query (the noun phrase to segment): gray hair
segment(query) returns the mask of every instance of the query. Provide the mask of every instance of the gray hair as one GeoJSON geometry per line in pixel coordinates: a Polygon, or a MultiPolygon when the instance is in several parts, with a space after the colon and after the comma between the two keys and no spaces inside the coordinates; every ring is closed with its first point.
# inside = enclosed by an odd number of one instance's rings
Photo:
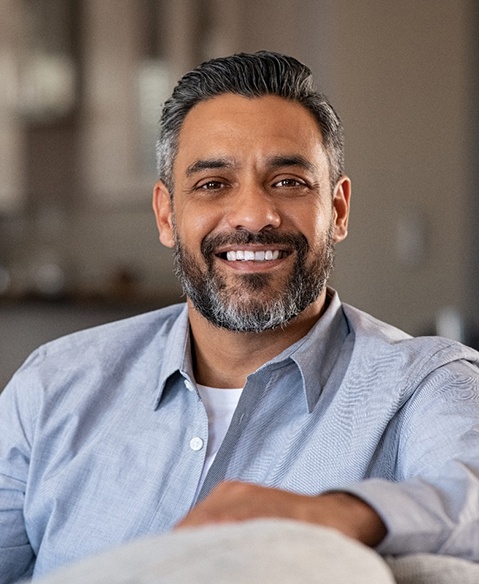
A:
{"type": "Polygon", "coordinates": [[[182,77],[174,89],[172,95],[165,103],[160,122],[160,129],[156,147],[158,176],[173,194],[173,164],[177,153],[179,133],[184,120],[189,111],[200,102],[228,93],[232,93],[249,98],[256,98],[267,95],[275,95],[301,104],[313,115],[320,129],[329,163],[330,181],[333,186],[344,172],[344,143],[342,122],[324,95],[314,89],[311,70],[295,58],[268,51],[262,51],[252,54],[241,53],[231,56],[213,59],[202,64],[182,77]]]}

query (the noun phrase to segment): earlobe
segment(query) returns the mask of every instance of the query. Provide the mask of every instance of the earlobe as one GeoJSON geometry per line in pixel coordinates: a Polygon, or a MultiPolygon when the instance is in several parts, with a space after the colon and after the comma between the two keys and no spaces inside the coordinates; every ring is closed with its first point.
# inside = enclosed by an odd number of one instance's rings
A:
{"type": "Polygon", "coordinates": [[[333,206],[335,218],[334,225],[334,231],[333,238],[335,243],[343,241],[346,237],[348,233],[348,225],[350,205],[351,187],[351,181],[346,175],[340,178],[335,187],[333,195],[333,206]]]}
{"type": "Polygon", "coordinates": [[[157,226],[159,233],[160,242],[167,247],[173,248],[175,244],[172,214],[172,206],[169,191],[162,181],[158,181],[155,185],[153,192],[153,209],[155,214],[157,226]]]}

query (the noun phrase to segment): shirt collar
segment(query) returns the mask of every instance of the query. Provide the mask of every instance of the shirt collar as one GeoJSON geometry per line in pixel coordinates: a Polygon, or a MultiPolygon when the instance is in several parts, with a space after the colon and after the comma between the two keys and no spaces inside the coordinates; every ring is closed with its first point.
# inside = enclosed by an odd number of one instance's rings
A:
{"type": "MultiPolygon", "coordinates": [[[[340,355],[343,344],[350,331],[338,294],[332,289],[328,287],[327,296],[328,306],[323,314],[307,335],[295,343],[273,359],[264,365],[260,369],[282,364],[288,359],[293,361],[300,370],[309,411],[314,408],[325,385],[329,378],[340,355]]],[[[174,374],[178,372],[184,377],[192,381],[194,377],[192,367],[190,334],[187,305],[185,305],[172,327],[168,336],[167,345],[168,349],[163,356],[159,381],[159,387],[155,402],[155,409],[159,405],[167,380],[174,374]]]]}
{"type": "MultiPolygon", "coordinates": [[[[350,331],[338,294],[331,288],[327,288],[327,306],[325,311],[318,321],[306,335],[263,366],[258,369],[258,371],[271,367],[282,367],[288,360],[294,362],[300,371],[305,396],[309,413],[313,410],[333,370],[340,355],[344,342],[350,331]]],[[[345,359],[345,363],[349,360],[345,359]]]]}
{"type": "Polygon", "coordinates": [[[169,333],[165,344],[164,353],[162,357],[158,391],[155,398],[155,409],[159,406],[167,380],[174,374],[179,372],[191,381],[193,380],[193,374],[191,354],[191,345],[188,312],[186,303],[173,325],[169,333]]]}
{"type": "Polygon", "coordinates": [[[343,365],[347,366],[349,359],[344,353],[343,348],[350,331],[338,294],[332,289],[328,289],[329,305],[324,313],[299,346],[290,356],[300,370],[303,382],[303,388],[308,404],[309,412],[313,410],[327,382],[331,379],[334,368],[339,375],[335,376],[338,385],[345,371],[345,368],[335,368],[341,355],[343,365]]]}

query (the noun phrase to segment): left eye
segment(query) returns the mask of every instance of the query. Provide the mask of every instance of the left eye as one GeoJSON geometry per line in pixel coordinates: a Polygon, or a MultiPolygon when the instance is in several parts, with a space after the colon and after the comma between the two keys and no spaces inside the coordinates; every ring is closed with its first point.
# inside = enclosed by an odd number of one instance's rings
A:
{"type": "Polygon", "coordinates": [[[304,183],[296,179],[290,178],[285,178],[287,179],[282,179],[274,184],[273,186],[278,187],[293,187],[304,186],[304,183]]]}

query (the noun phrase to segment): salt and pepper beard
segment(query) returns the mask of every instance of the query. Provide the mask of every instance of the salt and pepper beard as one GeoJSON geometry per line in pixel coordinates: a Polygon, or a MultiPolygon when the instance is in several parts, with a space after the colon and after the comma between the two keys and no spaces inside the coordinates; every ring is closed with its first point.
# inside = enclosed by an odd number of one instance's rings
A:
{"type": "Polygon", "coordinates": [[[257,333],[283,326],[296,317],[318,298],[328,281],[334,262],[333,223],[331,223],[320,250],[307,263],[307,257],[310,247],[304,235],[297,233],[279,233],[275,231],[267,231],[256,233],[242,230],[226,235],[206,236],[201,245],[201,252],[207,268],[203,270],[194,256],[184,246],[175,228],[175,243],[174,256],[175,272],[185,292],[198,312],[215,325],[232,331],[257,333]],[[269,288],[272,275],[267,273],[237,273],[237,285],[228,285],[226,279],[217,268],[215,262],[215,251],[226,245],[238,245],[259,244],[268,247],[284,246],[296,254],[292,271],[282,289],[277,291],[269,288]]]}

